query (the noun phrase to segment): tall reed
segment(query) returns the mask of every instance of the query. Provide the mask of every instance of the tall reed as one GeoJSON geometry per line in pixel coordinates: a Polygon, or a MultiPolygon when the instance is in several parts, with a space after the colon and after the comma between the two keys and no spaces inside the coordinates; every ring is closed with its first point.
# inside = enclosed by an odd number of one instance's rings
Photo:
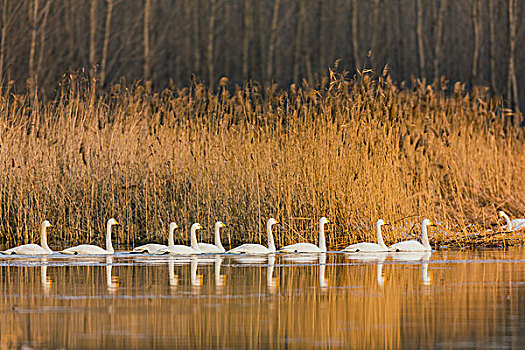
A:
{"type": "MultiPolygon", "coordinates": [[[[449,224],[458,224],[457,230],[471,223],[485,223],[495,219],[496,208],[502,208],[514,213],[525,213],[525,133],[508,122],[510,111],[503,108],[500,98],[491,96],[481,87],[466,93],[458,82],[451,93],[443,92],[446,87],[416,83],[414,88],[394,85],[388,77],[353,79],[332,72],[318,87],[292,86],[285,91],[274,87],[266,89],[255,83],[227,88],[225,78],[217,92],[210,92],[205,86],[195,83],[190,88],[155,91],[150,84],[115,85],[107,92],[98,89],[96,82],[75,75],[66,78],[53,99],[29,99],[29,95],[15,93],[8,88],[0,96],[0,226],[0,238],[9,244],[38,240],[39,221],[47,218],[57,226],[50,234],[51,245],[61,246],[84,242],[103,242],[104,223],[110,217],[115,217],[123,224],[115,238],[118,243],[131,245],[150,240],[165,241],[170,220],[186,228],[195,220],[211,228],[216,219],[231,225],[224,238],[229,246],[242,241],[265,242],[264,222],[273,215],[284,223],[276,233],[277,246],[302,240],[317,241],[316,221],[322,216],[328,216],[335,224],[328,227],[328,243],[333,249],[362,239],[374,239],[373,224],[378,217],[401,224],[404,217],[417,222],[424,216],[449,224]]],[[[399,224],[397,229],[384,232],[387,243],[402,238],[399,224]]],[[[201,239],[211,240],[213,232],[201,232],[201,239]]],[[[186,229],[177,241],[189,239],[186,229]]]]}

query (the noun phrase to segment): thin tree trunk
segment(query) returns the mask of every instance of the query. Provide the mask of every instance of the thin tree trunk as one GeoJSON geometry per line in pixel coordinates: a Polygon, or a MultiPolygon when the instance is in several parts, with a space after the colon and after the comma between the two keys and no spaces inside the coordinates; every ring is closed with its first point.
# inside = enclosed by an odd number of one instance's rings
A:
{"type": "Polygon", "coordinates": [[[439,8],[438,13],[436,33],[434,53],[433,67],[434,71],[434,81],[438,82],[441,75],[440,71],[441,51],[442,47],[443,25],[443,21],[445,12],[447,5],[447,0],[439,0],[439,8]]]}
{"type": "Polygon", "coordinates": [[[243,44],[242,69],[243,79],[249,79],[249,45],[251,38],[252,27],[251,2],[253,0],[244,0],[244,25],[243,40],[243,44]]]}
{"type": "Polygon", "coordinates": [[[40,41],[39,56],[36,70],[36,74],[39,75],[41,71],[42,67],[43,60],[45,48],[46,29],[47,21],[49,13],[51,2],[53,0],[47,0],[46,4],[45,5],[43,15],[42,22],[40,26],[40,41]]]}
{"type": "Polygon", "coordinates": [[[295,46],[293,62],[293,82],[297,83],[299,80],[300,70],[300,66],[302,58],[302,48],[304,31],[305,11],[306,3],[305,5],[305,0],[299,0],[299,12],[298,10],[299,15],[296,29],[295,46]]]}
{"type": "Polygon", "coordinates": [[[354,59],[354,63],[356,67],[357,71],[362,69],[360,62],[359,54],[358,39],[358,2],[357,0],[353,0],[352,3],[352,21],[351,25],[352,39],[352,47],[354,59]]]}
{"type": "Polygon", "coordinates": [[[496,75],[496,62],[495,58],[496,54],[495,45],[496,41],[495,26],[495,11],[494,0],[488,0],[489,10],[488,9],[489,16],[489,50],[490,72],[490,82],[492,90],[495,94],[498,90],[497,88],[496,75]]]}
{"type": "Polygon", "coordinates": [[[511,102],[516,109],[519,105],[518,96],[518,88],[515,67],[515,58],[516,36],[517,8],[515,0],[508,0],[509,29],[509,49],[508,82],[508,97],[511,102]]]}
{"type": "Polygon", "coordinates": [[[150,76],[150,38],[149,29],[150,25],[151,5],[151,0],[145,0],[144,15],[143,39],[144,57],[143,76],[144,80],[148,80],[150,76]]]}
{"type": "Polygon", "coordinates": [[[38,10],[39,4],[38,0],[33,0],[33,3],[29,6],[31,25],[31,38],[29,58],[29,80],[30,100],[33,101],[36,99],[36,92],[37,78],[35,72],[35,64],[36,42],[37,32],[38,10]]]}
{"type": "Polygon", "coordinates": [[[398,37],[398,51],[399,73],[398,73],[402,80],[404,77],[405,68],[404,51],[404,36],[405,36],[403,28],[403,23],[402,16],[403,12],[402,5],[402,0],[396,0],[397,4],[396,9],[397,7],[397,11],[398,37]]]}
{"type": "Polygon", "coordinates": [[[29,74],[31,79],[34,79],[35,71],[35,57],[36,47],[37,27],[39,0],[33,0],[32,6],[30,6],[31,30],[30,56],[29,57],[29,74]]]}
{"type": "Polygon", "coordinates": [[[210,89],[213,90],[214,86],[215,75],[214,68],[214,40],[215,20],[216,14],[217,0],[209,0],[209,10],[210,8],[209,17],[208,35],[207,50],[207,55],[208,77],[208,84],[210,89]]]}
{"type": "Polygon", "coordinates": [[[3,86],[4,78],[4,63],[6,51],[7,24],[8,19],[7,16],[7,10],[8,0],[2,0],[2,18],[0,50],[0,86],[3,86]]]}
{"type": "Polygon", "coordinates": [[[97,17],[96,13],[97,7],[97,0],[91,0],[90,15],[90,24],[89,47],[89,60],[90,70],[93,70],[96,64],[96,33],[97,17]]]}
{"type": "Polygon", "coordinates": [[[270,38],[268,46],[267,62],[266,77],[266,82],[268,83],[274,78],[273,75],[274,74],[273,70],[274,54],[277,37],[277,27],[278,23],[279,13],[280,0],[274,0],[273,12],[270,33],[270,38]]]}
{"type": "Polygon", "coordinates": [[[480,49],[480,28],[481,24],[480,21],[480,0],[472,0],[471,9],[472,7],[472,16],[474,45],[472,58],[471,75],[471,82],[473,86],[477,84],[478,78],[479,53],[480,49]]]}
{"type": "Polygon", "coordinates": [[[373,13],[374,19],[372,33],[372,43],[370,49],[373,53],[373,57],[377,57],[377,45],[379,32],[380,22],[379,9],[380,11],[380,0],[374,0],[374,8],[373,13]]]}
{"type": "Polygon", "coordinates": [[[101,85],[104,85],[106,77],[107,58],[111,26],[111,22],[113,6],[113,0],[106,0],[107,2],[105,29],[103,47],[102,55],[101,70],[100,77],[101,85]]]}
{"type": "Polygon", "coordinates": [[[193,71],[197,74],[199,74],[201,70],[200,42],[199,31],[200,26],[199,19],[199,7],[200,5],[199,0],[192,1],[193,6],[192,10],[193,24],[193,38],[194,60],[194,67],[193,71]]]}
{"type": "Polygon", "coordinates": [[[415,0],[416,8],[416,29],[417,43],[418,51],[419,65],[420,77],[425,80],[425,58],[423,38],[423,8],[421,0],[415,0]]]}

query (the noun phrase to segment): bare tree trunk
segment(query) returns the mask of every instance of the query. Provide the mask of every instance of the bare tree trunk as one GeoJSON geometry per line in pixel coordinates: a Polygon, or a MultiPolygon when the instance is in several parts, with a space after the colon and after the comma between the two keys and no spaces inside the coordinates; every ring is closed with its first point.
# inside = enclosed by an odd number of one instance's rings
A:
{"type": "Polygon", "coordinates": [[[419,63],[420,77],[425,80],[425,58],[423,38],[423,11],[422,0],[415,0],[416,8],[416,31],[417,41],[418,53],[419,63]]]}
{"type": "Polygon", "coordinates": [[[249,45],[251,38],[252,25],[251,4],[251,0],[244,0],[244,25],[243,40],[242,73],[244,79],[249,79],[249,45]]]}
{"type": "Polygon", "coordinates": [[[49,13],[50,7],[52,0],[47,0],[46,4],[45,5],[43,15],[42,22],[40,26],[40,41],[39,56],[37,65],[36,72],[37,75],[41,74],[45,46],[46,30],[47,20],[49,13]]]}
{"type": "Polygon", "coordinates": [[[97,7],[97,0],[91,0],[90,15],[90,24],[89,47],[89,60],[90,70],[93,70],[96,64],[96,33],[97,17],[96,13],[97,7]]]}
{"type": "Polygon", "coordinates": [[[490,82],[492,90],[496,94],[498,90],[497,88],[496,75],[496,63],[495,58],[496,54],[495,45],[496,40],[495,27],[495,13],[494,0],[488,0],[489,8],[488,12],[489,14],[489,50],[490,72],[490,82]]]}
{"type": "Polygon", "coordinates": [[[443,21],[446,8],[447,4],[447,0],[439,0],[439,8],[438,13],[436,33],[433,64],[434,72],[434,81],[438,82],[440,78],[440,67],[442,42],[443,30],[443,21]]]}
{"type": "Polygon", "coordinates": [[[295,47],[293,61],[293,82],[297,83],[299,81],[301,57],[302,51],[303,38],[305,14],[305,6],[306,8],[305,0],[299,0],[299,12],[298,10],[299,15],[297,23],[295,41],[295,47]]]}
{"type": "Polygon", "coordinates": [[[508,0],[509,27],[509,55],[508,78],[508,98],[513,104],[516,109],[519,105],[518,96],[518,88],[515,67],[515,58],[516,36],[517,8],[515,0],[508,0]]]}
{"type": "Polygon", "coordinates": [[[398,47],[399,76],[403,78],[404,76],[404,69],[405,65],[404,54],[404,35],[402,15],[403,13],[402,4],[402,0],[397,0],[397,22],[399,31],[397,37],[398,35],[399,40],[397,45],[398,47]]]}
{"type": "Polygon", "coordinates": [[[8,0],[2,0],[2,17],[0,45],[0,86],[2,86],[4,81],[4,64],[6,49],[7,26],[8,20],[7,12],[8,0]]]}
{"type": "Polygon", "coordinates": [[[358,2],[357,0],[353,0],[352,3],[352,21],[351,25],[352,39],[352,47],[354,59],[354,63],[355,65],[357,70],[361,70],[362,68],[360,62],[359,54],[358,39],[358,2]]]}
{"type": "Polygon", "coordinates": [[[33,0],[33,2],[29,7],[30,14],[31,28],[31,38],[29,58],[29,80],[30,100],[33,101],[36,97],[36,92],[37,78],[35,72],[35,62],[36,42],[37,30],[38,14],[39,0],[33,0]]]}
{"type": "Polygon", "coordinates": [[[143,75],[144,80],[148,80],[150,76],[150,38],[149,29],[150,25],[151,5],[151,0],[145,0],[144,15],[143,39],[144,58],[143,75]]]}
{"type": "Polygon", "coordinates": [[[479,50],[480,52],[480,28],[481,24],[480,13],[480,0],[472,0],[471,8],[472,10],[473,32],[474,41],[474,45],[472,58],[471,75],[471,82],[473,86],[477,84],[478,78],[479,50]]]}
{"type": "Polygon", "coordinates": [[[113,0],[106,0],[107,2],[105,29],[103,46],[102,57],[101,67],[100,78],[101,85],[104,85],[106,77],[107,58],[111,26],[111,21],[113,6],[113,0]]]}
{"type": "Polygon", "coordinates": [[[34,79],[35,71],[35,65],[34,63],[35,59],[36,45],[37,27],[39,0],[33,0],[32,6],[29,7],[30,12],[31,24],[31,41],[30,45],[29,68],[29,75],[31,79],[34,79]]]}
{"type": "Polygon", "coordinates": [[[217,0],[209,0],[209,10],[210,8],[209,17],[208,35],[207,52],[208,79],[208,84],[210,89],[213,90],[214,86],[215,75],[214,68],[214,39],[215,21],[217,4],[217,0]]]}
{"type": "Polygon", "coordinates": [[[373,53],[373,57],[377,57],[377,44],[379,31],[380,21],[379,11],[380,9],[380,0],[374,0],[374,8],[373,13],[374,19],[372,33],[372,43],[370,49],[373,53]]]}
{"type": "Polygon", "coordinates": [[[199,74],[201,70],[200,42],[199,31],[200,26],[199,23],[199,16],[198,18],[199,13],[198,9],[200,5],[198,0],[190,2],[193,4],[192,12],[193,22],[193,38],[194,60],[194,65],[193,72],[199,74]]]}
{"type": "Polygon", "coordinates": [[[268,46],[267,62],[266,77],[266,82],[270,82],[273,78],[273,68],[274,54],[277,37],[277,27],[278,23],[279,13],[280,0],[274,0],[273,12],[270,33],[270,38],[268,46]]]}

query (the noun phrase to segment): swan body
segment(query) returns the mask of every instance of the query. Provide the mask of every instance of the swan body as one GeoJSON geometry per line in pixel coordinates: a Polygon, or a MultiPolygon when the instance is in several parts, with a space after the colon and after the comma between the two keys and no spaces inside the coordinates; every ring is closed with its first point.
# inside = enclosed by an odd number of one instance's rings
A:
{"type": "Polygon", "coordinates": [[[376,223],[376,227],[377,243],[372,243],[366,242],[354,244],[348,246],[341,251],[345,252],[384,252],[388,251],[388,247],[384,243],[382,236],[381,228],[383,225],[387,225],[381,218],[376,223]]]}
{"type": "Polygon", "coordinates": [[[525,219],[516,219],[510,220],[509,216],[504,212],[503,211],[499,211],[499,213],[498,213],[500,217],[505,219],[506,223],[505,230],[508,231],[515,231],[523,229],[525,229],[525,219]]]}
{"type": "Polygon", "coordinates": [[[145,253],[152,254],[156,252],[161,249],[166,248],[169,246],[174,245],[174,230],[178,228],[178,226],[175,222],[171,222],[169,226],[168,245],[168,246],[165,245],[152,243],[144,245],[134,248],[132,252],[130,253],[145,253]]]}
{"type": "Polygon", "coordinates": [[[422,223],[422,243],[416,240],[412,240],[400,242],[393,245],[388,248],[389,251],[396,252],[408,252],[427,251],[431,251],[431,248],[428,237],[427,228],[429,226],[435,226],[429,219],[424,219],[422,223]]]}
{"type": "Polygon", "coordinates": [[[266,247],[260,244],[244,244],[228,251],[227,253],[234,254],[265,254],[274,253],[276,250],[273,236],[272,231],[272,225],[279,223],[275,218],[270,218],[267,223],[268,247],[266,247]]]}
{"type": "Polygon", "coordinates": [[[47,239],[46,230],[48,227],[52,227],[51,223],[46,220],[41,223],[41,245],[33,244],[27,244],[12,248],[1,252],[2,254],[13,255],[46,255],[54,253],[49,247],[47,243],[47,239]]]}
{"type": "Polygon", "coordinates": [[[189,255],[200,254],[201,252],[197,242],[196,233],[197,229],[203,229],[202,225],[198,223],[194,223],[191,227],[190,232],[190,236],[191,246],[177,245],[169,245],[168,247],[157,250],[154,254],[160,254],[181,255],[189,255]]]}
{"type": "Polygon", "coordinates": [[[74,255],[109,255],[114,254],[114,251],[111,240],[111,230],[113,225],[120,225],[113,217],[107,221],[106,230],[107,230],[106,235],[106,250],[98,246],[85,244],[65,249],[59,253],[65,254],[74,255]]]}
{"type": "Polygon", "coordinates": [[[312,253],[325,252],[327,251],[325,238],[324,225],[330,221],[326,217],[322,217],[319,222],[319,246],[309,243],[298,243],[290,245],[283,247],[279,250],[280,252],[293,253],[312,253]]]}
{"type": "Polygon", "coordinates": [[[201,251],[201,253],[224,253],[225,251],[224,247],[222,245],[220,237],[220,228],[226,228],[226,226],[223,222],[219,221],[215,224],[214,230],[215,228],[215,244],[203,243],[198,243],[198,245],[201,251]]]}

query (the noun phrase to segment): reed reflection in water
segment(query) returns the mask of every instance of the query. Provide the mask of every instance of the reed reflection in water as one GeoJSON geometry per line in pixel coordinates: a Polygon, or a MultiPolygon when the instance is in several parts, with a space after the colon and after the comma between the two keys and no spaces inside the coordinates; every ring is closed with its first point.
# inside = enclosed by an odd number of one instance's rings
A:
{"type": "Polygon", "coordinates": [[[414,348],[434,346],[453,347],[520,346],[524,340],[525,320],[525,251],[518,249],[510,252],[457,252],[403,255],[323,254],[310,256],[277,254],[261,257],[202,256],[186,257],[132,257],[121,255],[99,258],[75,258],[53,257],[28,259],[8,258],[0,260],[0,346],[9,348],[27,345],[34,347],[131,348],[155,347],[304,348],[334,347],[349,348],[414,348]]]}

